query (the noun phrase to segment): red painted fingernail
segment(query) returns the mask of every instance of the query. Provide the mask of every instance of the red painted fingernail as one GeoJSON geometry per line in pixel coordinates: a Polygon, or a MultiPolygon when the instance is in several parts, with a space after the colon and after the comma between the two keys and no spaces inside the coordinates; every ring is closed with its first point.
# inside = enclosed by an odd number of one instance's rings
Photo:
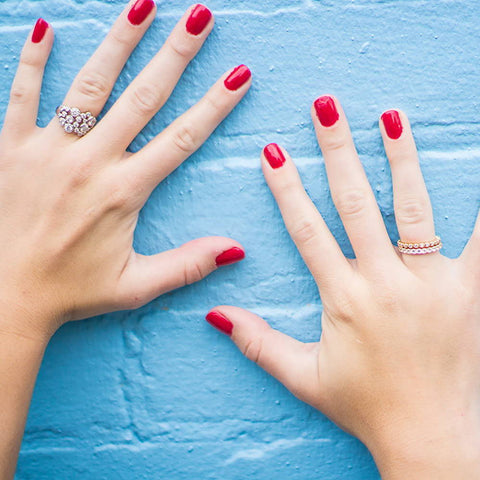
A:
{"type": "Polygon", "coordinates": [[[212,17],[211,11],[204,5],[198,4],[193,9],[186,23],[187,32],[193,35],[198,35],[203,32],[205,28],[209,23],[212,17]]]}
{"type": "Polygon", "coordinates": [[[339,115],[333,98],[329,96],[322,96],[317,99],[314,103],[314,107],[318,118],[323,127],[328,127],[332,126],[339,120],[339,115]]]}
{"type": "Polygon", "coordinates": [[[278,145],[273,143],[266,146],[263,151],[265,157],[272,168],[275,169],[279,168],[285,164],[286,159],[282,151],[278,145]]]}
{"type": "Polygon", "coordinates": [[[223,315],[218,312],[213,311],[207,314],[206,318],[207,322],[222,332],[229,336],[231,336],[233,329],[233,323],[227,318],[223,315]]]}
{"type": "Polygon", "coordinates": [[[132,7],[128,15],[128,19],[130,23],[137,26],[143,23],[143,22],[149,15],[155,6],[155,2],[152,0],[138,0],[132,7]]]}
{"type": "Polygon", "coordinates": [[[216,266],[224,266],[232,264],[244,259],[245,257],[245,252],[241,248],[237,247],[233,247],[225,251],[216,257],[216,266]]]}
{"type": "Polygon", "coordinates": [[[399,112],[395,110],[390,110],[383,113],[381,117],[387,134],[390,139],[398,139],[402,135],[403,129],[402,123],[400,117],[399,112]]]}
{"type": "Polygon", "coordinates": [[[249,68],[245,65],[240,65],[235,68],[225,80],[224,83],[227,89],[234,91],[238,90],[242,86],[251,78],[251,72],[249,68]]]}
{"type": "Polygon", "coordinates": [[[32,38],[31,38],[33,43],[40,43],[43,39],[47,30],[48,30],[49,26],[48,22],[41,18],[39,18],[36,23],[32,34],[32,38]]]}

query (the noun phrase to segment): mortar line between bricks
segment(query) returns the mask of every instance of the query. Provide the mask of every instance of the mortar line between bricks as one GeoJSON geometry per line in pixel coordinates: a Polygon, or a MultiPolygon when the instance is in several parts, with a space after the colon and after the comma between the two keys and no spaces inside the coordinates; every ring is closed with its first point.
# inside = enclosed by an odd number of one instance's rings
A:
{"type": "MultiPolygon", "coordinates": [[[[195,163],[186,164],[184,168],[205,171],[212,171],[219,172],[227,168],[231,170],[239,169],[244,170],[248,169],[256,171],[260,169],[260,163],[255,155],[241,156],[226,156],[211,158],[195,163]]],[[[480,148],[469,150],[441,151],[424,150],[426,151],[419,150],[420,163],[439,161],[443,161],[452,162],[457,160],[477,162],[480,160],[480,148]]],[[[295,163],[300,166],[319,165],[324,163],[323,159],[319,153],[311,156],[297,156],[293,155],[295,163]]],[[[375,161],[380,156],[384,159],[384,153],[374,155],[370,154],[360,153],[361,161],[375,161]]]]}

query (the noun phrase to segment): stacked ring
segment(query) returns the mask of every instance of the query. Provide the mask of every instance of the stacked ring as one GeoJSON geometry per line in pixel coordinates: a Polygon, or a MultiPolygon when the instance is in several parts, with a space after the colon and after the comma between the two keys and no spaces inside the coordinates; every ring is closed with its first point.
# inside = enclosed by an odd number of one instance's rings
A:
{"type": "Polygon", "coordinates": [[[398,240],[397,245],[400,253],[411,255],[422,255],[434,253],[440,250],[443,246],[443,245],[439,236],[435,236],[433,240],[426,242],[417,242],[419,243],[411,242],[405,242],[401,240],[398,240]]]}

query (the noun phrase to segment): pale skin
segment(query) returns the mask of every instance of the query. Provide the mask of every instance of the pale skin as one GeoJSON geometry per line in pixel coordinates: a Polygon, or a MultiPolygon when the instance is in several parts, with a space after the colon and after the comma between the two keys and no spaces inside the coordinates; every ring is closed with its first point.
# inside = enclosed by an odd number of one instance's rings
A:
{"type": "MultiPolygon", "coordinates": [[[[36,127],[36,122],[43,71],[54,41],[53,27],[49,27],[42,41],[34,44],[31,31],[24,47],[0,138],[0,203],[2,213],[0,223],[0,310],[0,424],[0,479],[7,479],[13,476],[31,394],[44,349],[53,333],[64,323],[111,311],[136,308],[173,289],[198,281],[216,269],[218,256],[232,248],[242,251],[241,244],[229,238],[213,237],[194,240],[174,250],[147,257],[137,254],[132,248],[133,236],[139,212],[154,188],[199,147],[249,90],[251,79],[234,91],[227,89],[224,82],[230,71],[217,81],[204,98],[139,151],[133,154],[126,151],[130,143],[167,100],[187,65],[200,49],[213,27],[213,17],[201,34],[193,35],[185,30],[190,8],[174,29],[159,52],[88,135],[82,138],[64,133],[56,118],[45,128],[36,127]]],[[[75,80],[64,101],[66,105],[77,106],[96,115],[100,113],[125,62],[155,17],[155,8],[141,25],[132,25],[127,17],[132,1],[120,16],[109,34],[75,80]]]]}
{"type": "MultiPolygon", "coordinates": [[[[347,260],[304,190],[291,158],[274,170],[262,155],[263,172],[282,212],[287,227],[318,284],[324,307],[321,342],[307,345],[274,330],[256,315],[234,307],[216,307],[232,324],[232,338],[245,354],[285,384],[295,395],[327,414],[334,422],[363,441],[371,451],[384,479],[474,479],[480,471],[480,299],[480,224],[459,259],[450,260],[437,253],[422,257],[399,256],[390,242],[372,192],[355,151],[344,114],[337,100],[340,119],[333,127],[322,127],[314,113],[313,119],[326,164],[332,195],[356,253],[356,260],[347,260]]],[[[13,477],[31,395],[45,347],[55,331],[66,322],[116,310],[140,307],[163,293],[198,280],[216,269],[218,256],[232,248],[242,249],[233,239],[214,237],[195,240],[175,250],[148,257],[137,254],[131,246],[139,211],[155,187],[201,145],[248,91],[250,80],[233,92],[224,87],[223,76],[199,103],[134,155],[126,152],[128,145],[164,104],[189,61],[195,56],[213,27],[213,18],[201,35],[191,35],[184,30],[190,9],[177,25],[159,53],[85,139],[65,134],[55,119],[43,130],[35,125],[43,72],[54,39],[52,26],[39,44],[27,38],[0,139],[0,266],[0,423],[0,479],[13,477]]],[[[133,26],[127,20],[129,4],[89,63],[82,69],[63,102],[99,115],[125,62],[155,16],[154,10],[141,25],[133,26]]],[[[401,113],[405,131],[398,140],[389,139],[380,123],[392,169],[398,229],[404,240],[432,239],[434,232],[433,217],[407,118],[401,113]]]]}
{"type": "MultiPolygon", "coordinates": [[[[438,252],[423,256],[400,255],[391,243],[373,194],[355,149],[346,118],[336,99],[339,121],[331,127],[322,126],[313,109],[312,116],[325,163],[332,196],[356,255],[355,261],[346,258],[304,189],[292,159],[283,151],[286,161],[281,167],[272,168],[263,153],[261,162],[266,180],[277,202],[288,230],[318,285],[323,305],[322,334],[318,343],[305,344],[269,327],[265,321],[252,313],[232,306],[220,306],[214,309],[230,322],[232,339],[243,353],[275,377],[299,398],[323,412],[338,425],[364,442],[373,455],[383,479],[429,479],[444,480],[480,478],[480,226],[478,219],[472,236],[460,257],[452,261],[438,252]]],[[[394,140],[387,137],[382,120],[380,126],[392,173],[396,221],[401,238],[408,242],[433,239],[435,234],[431,205],[421,172],[414,141],[407,117],[399,111],[404,129],[402,135],[394,140]]]]}

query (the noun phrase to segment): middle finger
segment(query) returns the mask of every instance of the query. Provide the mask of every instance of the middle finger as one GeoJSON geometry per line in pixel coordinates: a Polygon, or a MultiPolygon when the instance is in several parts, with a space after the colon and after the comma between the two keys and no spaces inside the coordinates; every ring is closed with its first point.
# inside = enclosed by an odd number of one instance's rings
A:
{"type": "Polygon", "coordinates": [[[377,264],[379,259],[392,258],[397,258],[396,254],[388,235],[374,195],[355,148],[345,115],[338,101],[331,96],[323,96],[315,101],[312,114],[319,143],[323,154],[333,200],[341,218],[359,263],[368,266],[377,264]]]}
{"type": "Polygon", "coordinates": [[[162,48],[154,58],[125,91],[89,136],[92,142],[98,142],[97,137],[101,139],[106,148],[115,153],[122,153],[129,145],[142,129],[167,101],[186,67],[199,51],[213,27],[213,15],[204,5],[195,5],[189,9],[176,26],[162,48]]]}

